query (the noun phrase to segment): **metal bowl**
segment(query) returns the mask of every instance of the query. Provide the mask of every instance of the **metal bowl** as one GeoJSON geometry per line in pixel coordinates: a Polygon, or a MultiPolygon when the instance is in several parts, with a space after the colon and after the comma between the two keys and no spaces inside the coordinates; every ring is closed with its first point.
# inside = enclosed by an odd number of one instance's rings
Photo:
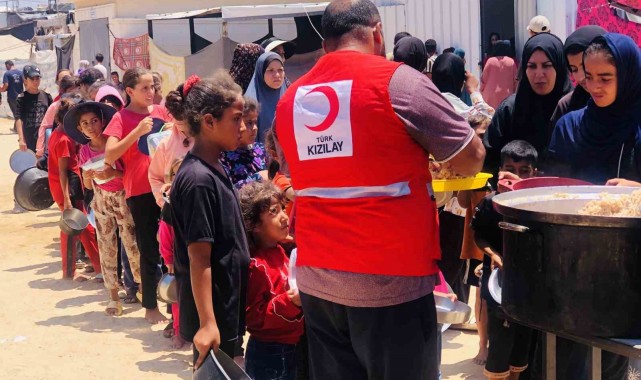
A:
{"type": "Polygon", "coordinates": [[[157,293],[157,300],[170,304],[176,303],[178,299],[177,294],[177,286],[175,276],[166,272],[162,276],[158,284],[157,293]]]}
{"type": "Polygon", "coordinates": [[[453,302],[449,298],[437,295],[434,295],[437,313],[437,323],[446,324],[461,324],[466,322],[469,320],[472,310],[470,306],[462,302],[458,301],[453,302]]]}
{"type": "Polygon", "coordinates": [[[78,209],[73,208],[71,209],[63,210],[59,224],[61,231],[70,236],[74,236],[78,235],[88,226],[89,222],[84,212],[78,209]]]}
{"type": "Polygon", "coordinates": [[[502,279],[502,274],[499,268],[495,268],[492,272],[489,278],[488,283],[488,289],[493,299],[500,305],[502,301],[502,291],[501,287],[502,279]]]}

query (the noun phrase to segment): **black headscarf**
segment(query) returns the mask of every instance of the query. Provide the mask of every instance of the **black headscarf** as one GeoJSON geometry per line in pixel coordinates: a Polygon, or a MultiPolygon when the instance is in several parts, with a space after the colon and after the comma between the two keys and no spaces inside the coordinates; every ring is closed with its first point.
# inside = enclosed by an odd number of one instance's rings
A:
{"type": "Polygon", "coordinates": [[[400,39],[394,47],[394,62],[402,62],[415,69],[420,72],[424,71],[427,65],[427,54],[424,43],[419,38],[408,36],[400,39]]]}
{"type": "Polygon", "coordinates": [[[508,40],[500,40],[494,45],[493,54],[494,57],[509,56],[510,56],[511,52],[511,42],[508,40]]]}
{"type": "Polygon", "coordinates": [[[553,127],[549,121],[559,100],[572,89],[561,40],[553,34],[547,33],[541,33],[530,38],[524,47],[519,74],[520,80],[516,94],[510,96],[499,106],[484,137],[484,144],[487,150],[486,170],[496,170],[500,160],[500,150],[509,142],[515,140],[525,140],[532,144],[537,150],[541,158],[547,153],[547,148],[553,127]],[[556,79],[554,87],[551,93],[543,96],[535,93],[526,75],[527,64],[531,57],[537,50],[543,51],[551,61],[556,72],[556,79]]]}
{"type": "Polygon", "coordinates": [[[525,45],[523,52],[519,76],[521,79],[516,93],[513,120],[511,127],[515,139],[524,139],[534,145],[539,152],[547,146],[551,132],[550,119],[560,99],[572,89],[562,43],[558,37],[549,33],[541,33],[530,38],[525,45]],[[556,73],[556,82],[551,93],[543,96],[536,94],[532,88],[526,74],[527,64],[531,57],[537,50],[543,51],[552,63],[556,73]]]}
{"type": "MultiPolygon", "coordinates": [[[[564,46],[564,54],[567,56],[570,51],[585,51],[592,41],[597,37],[605,35],[607,31],[601,27],[596,25],[587,25],[579,28],[566,39],[564,46]]],[[[591,97],[589,93],[581,86],[577,85],[571,97],[568,107],[567,112],[578,110],[586,106],[591,97]]]]}
{"type": "Polygon", "coordinates": [[[464,61],[458,56],[452,53],[443,53],[435,61],[432,68],[432,80],[441,93],[451,93],[457,97],[461,97],[462,88],[466,78],[465,75],[466,74],[464,61]]]}
{"type": "Polygon", "coordinates": [[[630,149],[635,148],[633,178],[627,172],[624,177],[638,179],[640,166],[638,150],[641,124],[641,115],[638,111],[641,107],[641,52],[635,42],[629,36],[613,33],[609,33],[598,37],[593,41],[606,44],[614,57],[617,71],[617,96],[614,103],[606,107],[599,107],[590,98],[587,107],[568,114],[560,119],[553,133],[550,150],[555,158],[572,164],[577,177],[601,184],[612,177],[620,176],[630,161],[630,149]]]}

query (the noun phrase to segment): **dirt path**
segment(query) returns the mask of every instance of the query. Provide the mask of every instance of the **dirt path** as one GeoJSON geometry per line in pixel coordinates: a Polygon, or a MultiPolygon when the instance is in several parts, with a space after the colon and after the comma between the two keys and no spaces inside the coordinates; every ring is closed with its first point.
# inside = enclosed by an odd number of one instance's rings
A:
{"type": "MultiPolygon", "coordinates": [[[[115,319],[104,314],[108,296],[104,286],[93,281],[78,283],[62,279],[59,246],[58,210],[54,207],[41,212],[13,213],[13,186],[16,176],[9,168],[9,156],[17,147],[17,136],[9,131],[12,122],[0,118],[0,235],[4,240],[0,254],[0,292],[3,296],[4,305],[0,310],[0,378],[5,379],[155,379],[191,379],[191,349],[171,350],[169,340],[162,337],[162,325],[152,327],[143,320],[144,312],[139,305],[125,305],[124,315],[115,319]]],[[[481,368],[470,363],[478,343],[475,333],[447,332],[445,336],[442,371],[445,379],[482,379],[481,368]]]]}

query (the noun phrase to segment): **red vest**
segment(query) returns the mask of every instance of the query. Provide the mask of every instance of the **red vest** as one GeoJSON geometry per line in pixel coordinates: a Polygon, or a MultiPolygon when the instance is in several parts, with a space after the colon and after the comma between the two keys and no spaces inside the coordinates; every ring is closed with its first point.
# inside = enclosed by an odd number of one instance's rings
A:
{"type": "Polygon", "coordinates": [[[394,112],[389,96],[388,85],[399,64],[387,61],[381,57],[350,51],[342,51],[323,56],[312,70],[293,84],[278,103],[276,133],[290,169],[293,187],[297,194],[296,240],[298,248],[297,265],[369,274],[412,276],[432,275],[438,272],[436,261],[440,259],[440,249],[436,205],[432,195],[428,155],[409,135],[403,123],[394,112]]]}

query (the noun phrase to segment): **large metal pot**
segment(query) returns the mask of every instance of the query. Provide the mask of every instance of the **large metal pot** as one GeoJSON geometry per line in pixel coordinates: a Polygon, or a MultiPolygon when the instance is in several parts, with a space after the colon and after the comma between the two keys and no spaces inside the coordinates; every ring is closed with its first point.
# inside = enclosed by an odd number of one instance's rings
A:
{"type": "Polygon", "coordinates": [[[641,218],[621,218],[578,215],[578,210],[590,200],[598,199],[600,193],[627,194],[637,189],[630,188],[591,186],[574,186],[519,190],[494,196],[494,207],[505,218],[500,227],[504,229],[504,273],[502,287],[502,306],[508,315],[518,321],[546,330],[585,336],[612,337],[641,337],[641,325],[638,314],[641,308],[641,218]]]}
{"type": "Polygon", "coordinates": [[[39,211],[49,208],[54,202],[49,188],[48,173],[33,166],[19,174],[14,185],[14,198],[19,205],[26,210],[31,211],[39,211]]]}

